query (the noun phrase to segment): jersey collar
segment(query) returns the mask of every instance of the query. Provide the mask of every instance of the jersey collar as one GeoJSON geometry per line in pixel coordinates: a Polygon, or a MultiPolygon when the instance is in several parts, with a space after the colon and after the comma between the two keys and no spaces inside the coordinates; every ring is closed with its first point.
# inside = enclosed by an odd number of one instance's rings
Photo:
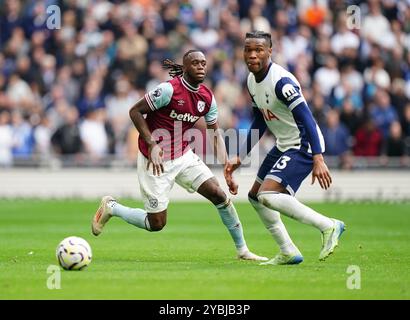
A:
{"type": "Polygon", "coordinates": [[[194,92],[198,92],[199,90],[199,86],[197,87],[195,87],[191,85],[185,80],[183,76],[181,76],[181,81],[184,87],[190,91],[194,92]]]}
{"type": "Polygon", "coordinates": [[[256,77],[255,79],[256,83],[260,83],[265,79],[269,72],[272,65],[272,63],[271,61],[268,67],[266,72],[263,77],[260,81],[256,81],[256,77]]]}

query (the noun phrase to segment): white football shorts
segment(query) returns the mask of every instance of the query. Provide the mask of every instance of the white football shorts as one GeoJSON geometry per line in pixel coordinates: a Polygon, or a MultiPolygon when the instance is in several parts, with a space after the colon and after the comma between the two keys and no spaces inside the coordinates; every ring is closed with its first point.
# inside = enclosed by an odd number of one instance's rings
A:
{"type": "Polygon", "coordinates": [[[175,182],[186,190],[191,193],[196,192],[203,183],[214,176],[209,168],[191,149],[182,156],[174,160],[164,161],[163,166],[165,171],[158,176],[153,176],[152,163],[147,171],[147,166],[148,160],[140,151],[137,160],[137,170],[141,194],[144,204],[145,210],[149,213],[161,212],[167,208],[169,201],[169,193],[175,182]]]}

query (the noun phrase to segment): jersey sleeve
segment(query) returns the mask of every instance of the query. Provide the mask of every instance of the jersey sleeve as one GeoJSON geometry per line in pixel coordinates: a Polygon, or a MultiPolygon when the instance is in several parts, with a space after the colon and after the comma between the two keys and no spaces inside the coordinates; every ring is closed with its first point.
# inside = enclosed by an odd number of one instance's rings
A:
{"type": "Polygon", "coordinates": [[[218,111],[216,101],[214,96],[212,94],[212,100],[210,109],[206,115],[205,113],[205,120],[208,125],[211,125],[216,123],[217,121],[218,111]]]}
{"type": "Polygon", "coordinates": [[[145,94],[145,98],[148,104],[152,111],[154,111],[166,106],[170,103],[173,93],[173,86],[168,82],[163,82],[156,87],[152,90],[145,94]]]}
{"type": "Polygon", "coordinates": [[[324,139],[319,127],[316,122],[309,108],[305,102],[302,102],[293,108],[292,113],[294,118],[298,124],[302,124],[306,130],[307,138],[308,136],[308,141],[311,147],[312,153],[313,155],[320,154],[325,152],[325,144],[324,139]]]}
{"type": "Polygon", "coordinates": [[[300,88],[291,78],[287,77],[282,77],[276,84],[275,89],[275,93],[278,99],[287,106],[291,112],[296,106],[302,102],[306,102],[301,92],[300,88]]]}
{"type": "Polygon", "coordinates": [[[312,150],[312,154],[320,154],[324,152],[325,148],[323,136],[301,92],[300,86],[294,82],[295,81],[288,77],[282,77],[277,83],[275,87],[275,93],[278,98],[292,113],[297,124],[302,124],[306,131],[307,137],[312,150]]]}

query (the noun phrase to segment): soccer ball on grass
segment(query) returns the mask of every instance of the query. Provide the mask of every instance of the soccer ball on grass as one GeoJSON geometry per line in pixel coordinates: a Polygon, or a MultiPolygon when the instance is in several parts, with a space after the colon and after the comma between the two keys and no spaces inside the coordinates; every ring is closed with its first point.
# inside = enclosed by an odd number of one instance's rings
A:
{"type": "Polygon", "coordinates": [[[87,242],[87,241],[79,237],[72,236],[66,238],[61,241],[57,247],[56,252],[56,256],[59,263],[61,267],[67,270],[81,270],[88,266],[91,262],[92,258],[92,253],[91,248],[87,242]]]}

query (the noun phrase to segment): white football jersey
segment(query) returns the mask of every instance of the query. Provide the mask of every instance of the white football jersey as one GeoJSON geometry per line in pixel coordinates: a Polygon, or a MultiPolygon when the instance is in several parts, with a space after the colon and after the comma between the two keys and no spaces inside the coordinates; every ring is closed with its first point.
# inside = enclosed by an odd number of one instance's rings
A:
{"type": "MultiPolygon", "coordinates": [[[[307,134],[304,125],[296,121],[291,111],[302,102],[306,102],[302,94],[300,84],[293,75],[278,64],[272,63],[266,76],[261,82],[257,83],[252,72],[248,75],[247,84],[248,89],[253,101],[253,106],[258,108],[262,113],[268,128],[273,133],[276,138],[276,146],[282,153],[291,148],[298,149],[303,148],[311,153],[311,148],[307,134]]],[[[321,152],[324,153],[324,141],[323,136],[317,124],[314,123],[319,137],[321,152]]]]}

